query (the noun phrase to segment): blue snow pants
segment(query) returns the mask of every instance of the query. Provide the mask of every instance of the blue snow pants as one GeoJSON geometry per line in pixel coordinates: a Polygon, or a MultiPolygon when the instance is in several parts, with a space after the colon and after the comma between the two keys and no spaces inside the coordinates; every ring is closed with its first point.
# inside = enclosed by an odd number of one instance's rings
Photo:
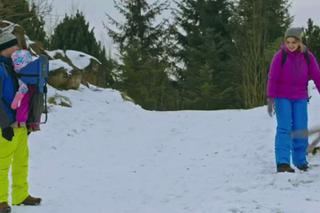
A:
{"type": "Polygon", "coordinates": [[[307,122],[308,124],[307,100],[293,100],[281,98],[275,98],[275,109],[277,121],[277,127],[275,141],[275,153],[277,166],[279,164],[290,164],[290,157],[292,152],[292,161],[295,166],[301,166],[308,163],[306,158],[308,143],[308,138],[304,138],[292,139],[291,134],[293,131],[300,130],[306,130],[308,127],[307,122]]]}

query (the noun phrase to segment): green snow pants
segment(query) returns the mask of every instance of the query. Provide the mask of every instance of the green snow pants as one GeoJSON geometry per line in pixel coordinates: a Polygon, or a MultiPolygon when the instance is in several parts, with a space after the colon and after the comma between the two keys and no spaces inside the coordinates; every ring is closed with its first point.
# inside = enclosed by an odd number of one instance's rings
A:
{"type": "Polygon", "coordinates": [[[29,152],[27,140],[27,128],[14,128],[14,136],[12,141],[8,141],[2,137],[0,129],[0,202],[8,202],[9,192],[9,170],[11,166],[12,184],[12,205],[19,204],[27,198],[28,194],[28,180],[27,182],[28,174],[28,164],[29,152]]]}

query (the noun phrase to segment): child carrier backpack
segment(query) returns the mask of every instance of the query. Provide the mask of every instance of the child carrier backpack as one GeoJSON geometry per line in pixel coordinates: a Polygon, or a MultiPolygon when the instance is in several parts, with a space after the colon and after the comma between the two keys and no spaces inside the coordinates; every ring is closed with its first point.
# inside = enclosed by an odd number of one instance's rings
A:
{"type": "Polygon", "coordinates": [[[15,76],[27,85],[30,91],[32,92],[29,105],[29,110],[27,124],[28,125],[35,123],[43,124],[47,122],[48,117],[47,112],[47,83],[49,68],[48,58],[44,55],[40,55],[38,59],[35,60],[28,64],[19,71],[19,73],[15,73],[15,76]],[[45,120],[41,122],[41,117],[42,113],[45,113],[45,120]]]}

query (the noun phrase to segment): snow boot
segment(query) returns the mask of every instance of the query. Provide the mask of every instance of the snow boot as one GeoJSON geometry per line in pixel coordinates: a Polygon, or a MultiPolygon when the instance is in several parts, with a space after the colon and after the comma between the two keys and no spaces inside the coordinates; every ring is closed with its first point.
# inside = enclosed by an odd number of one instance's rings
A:
{"type": "Polygon", "coordinates": [[[277,167],[277,171],[278,173],[285,172],[293,173],[296,171],[292,168],[291,168],[289,164],[278,164],[277,167]]]}
{"type": "Polygon", "coordinates": [[[313,155],[317,155],[315,154],[320,153],[320,147],[316,147],[314,148],[310,151],[313,155]]]}
{"type": "Polygon", "coordinates": [[[11,212],[11,208],[8,204],[7,202],[1,202],[0,205],[0,213],[10,213],[11,212]]]}
{"type": "Polygon", "coordinates": [[[307,164],[303,164],[305,165],[297,166],[298,169],[305,172],[308,171],[309,167],[307,164]]]}
{"type": "Polygon", "coordinates": [[[41,201],[41,198],[39,198],[33,197],[29,195],[22,203],[16,205],[20,205],[35,206],[40,205],[41,201]]]}

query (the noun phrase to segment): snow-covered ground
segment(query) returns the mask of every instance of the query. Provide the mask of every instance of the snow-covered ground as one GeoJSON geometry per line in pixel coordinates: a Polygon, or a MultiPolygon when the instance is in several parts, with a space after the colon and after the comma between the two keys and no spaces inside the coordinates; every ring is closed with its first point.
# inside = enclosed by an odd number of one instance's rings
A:
{"type": "MultiPolygon", "coordinates": [[[[146,111],[130,102],[123,101],[119,93],[109,89],[89,89],[83,86],[77,91],[57,91],[51,88],[50,95],[59,94],[71,98],[73,108],[54,106],[50,108],[49,122],[42,126],[42,131],[30,135],[30,194],[43,197],[43,204],[37,207],[13,206],[13,213],[230,213],[316,213],[320,211],[320,156],[310,156],[311,170],[305,173],[283,174],[275,174],[274,155],[274,145],[275,119],[267,117],[266,106],[248,110],[196,111],[162,112],[146,111]]],[[[314,92],[313,97],[309,106],[310,126],[320,125],[320,97],[314,92]]]]}

